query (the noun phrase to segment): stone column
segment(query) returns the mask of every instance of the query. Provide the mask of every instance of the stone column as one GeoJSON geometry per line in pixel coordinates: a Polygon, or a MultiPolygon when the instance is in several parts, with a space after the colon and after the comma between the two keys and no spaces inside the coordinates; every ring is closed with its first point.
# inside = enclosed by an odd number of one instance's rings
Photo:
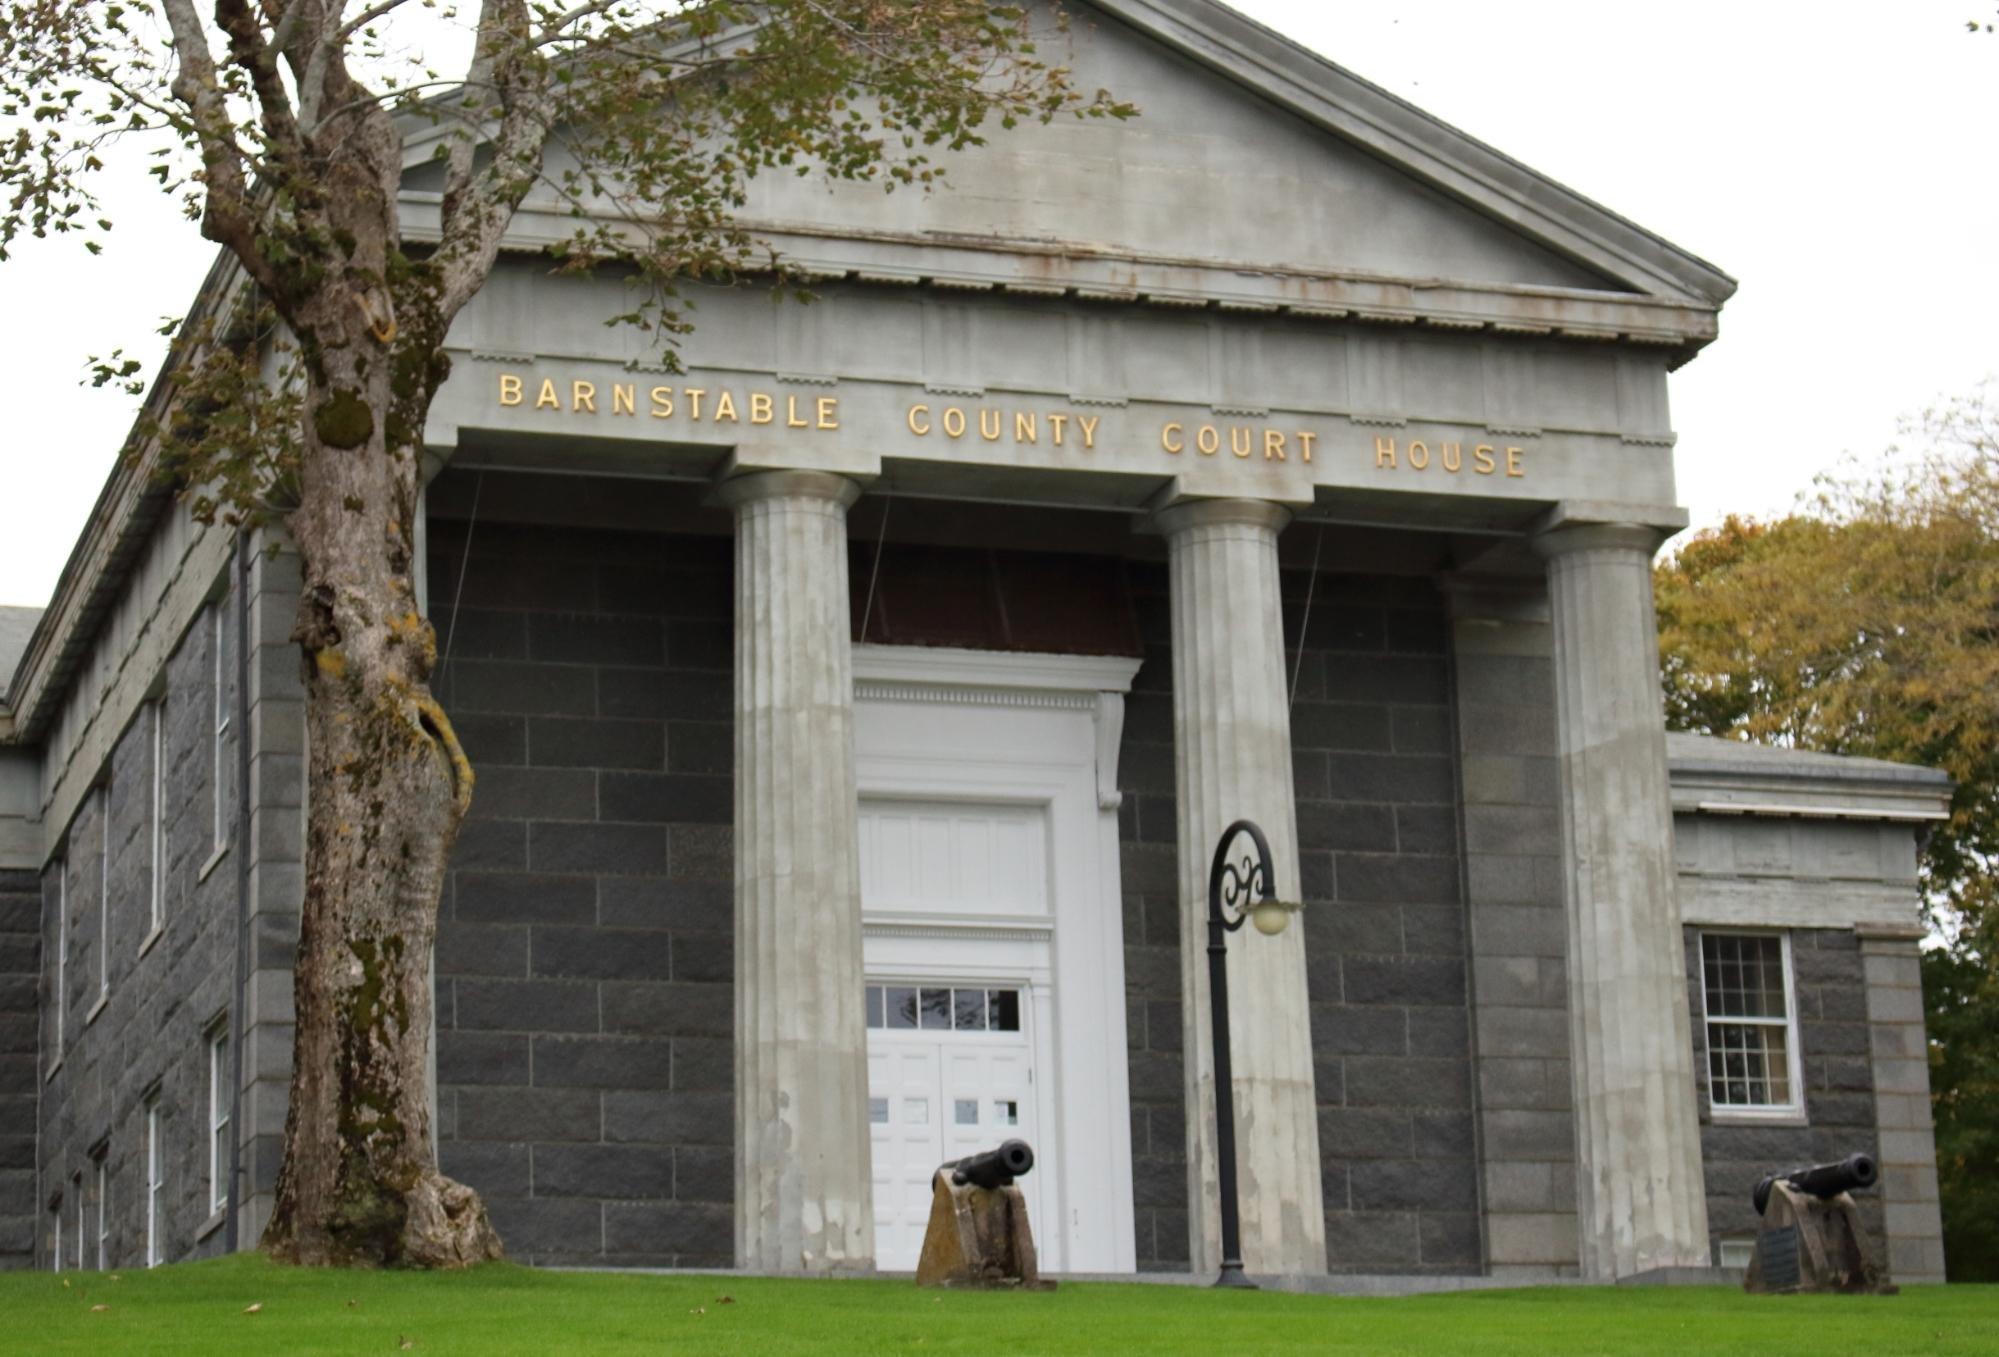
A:
{"type": "MultiPolygon", "coordinates": [[[[1207,872],[1219,834],[1238,817],[1256,821],[1268,835],[1281,898],[1301,898],[1276,543],[1288,511],[1263,501],[1217,500],[1176,505],[1157,516],[1170,548],[1184,1046],[1186,1063],[1192,1267],[1205,1272],[1220,1266],[1220,1237],[1211,1018],[1206,950],[1207,872]]],[[[1243,1258],[1252,1276],[1325,1272],[1324,1218],[1302,916],[1282,934],[1272,939],[1247,928],[1229,937],[1228,964],[1243,1258]]]]}
{"type": "Polygon", "coordinates": [[[736,1256],[741,1267],[776,1272],[871,1270],[874,1257],[854,748],[846,512],[859,493],[854,482],[823,473],[782,471],[749,475],[723,483],[719,498],[734,509],[737,528],[735,599],[735,834],[736,1256]]]}
{"type": "Polygon", "coordinates": [[[1901,1284],[1942,1283],[1945,1277],[1919,950],[1923,929],[1886,924],[1857,926],[1865,972],[1886,1246],[1886,1264],[1892,1280],[1901,1284]]]}
{"type": "Polygon", "coordinates": [[[1708,1266],[1709,1250],[1683,944],[1678,908],[1650,561],[1660,539],[1652,528],[1617,524],[1560,527],[1535,540],[1547,562],[1555,645],[1557,745],[1568,933],[1568,986],[1577,1146],[1577,1201],[1583,1276],[1608,1280],[1663,1267],[1708,1266]]]}

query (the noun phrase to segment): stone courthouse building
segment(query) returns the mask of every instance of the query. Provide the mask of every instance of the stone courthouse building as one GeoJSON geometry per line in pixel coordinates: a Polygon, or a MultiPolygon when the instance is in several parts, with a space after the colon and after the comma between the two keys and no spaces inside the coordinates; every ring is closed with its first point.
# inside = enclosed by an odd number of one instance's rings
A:
{"type": "MultiPolygon", "coordinates": [[[[493,279],[450,336],[454,371],[433,412],[424,591],[446,657],[436,683],[480,771],[439,927],[435,1118],[444,1169],[481,1190],[514,1257],[549,1264],[909,1269],[937,1162],[1018,1134],[1040,1155],[1024,1189],[1049,1270],[1209,1270],[1218,1260],[1214,1106],[1203,932],[1207,860],[1223,825],[1248,816],[1269,832],[1281,894],[1305,908],[1281,937],[1236,934],[1229,950],[1245,1247],[1251,1273],[1612,1278],[1741,1260],[1759,1173],[1862,1149],[1880,1156],[1883,1183],[1863,1201],[1899,1281],[1942,1279],[1917,953],[1916,843],[1951,795],[1936,773],[1663,734],[1648,565],[1678,527],[1668,377],[1712,341],[1733,281],[1714,267],[1210,0],[1075,3],[1074,73],[1142,106],[1136,121],[1025,127],[955,161],[949,188],[927,196],[786,178],[757,181],[744,217],[815,283],[815,304],[775,304],[761,284],[703,291],[679,375],[607,318],[630,305],[618,280],[552,276],[537,251],[570,231],[555,203],[531,202],[493,279]]],[[[293,560],[200,526],[142,469],[113,472],[47,610],[0,620],[0,1256],[37,1267],[132,1267],[252,1246],[269,1211],[285,1113],[304,797],[293,560]]],[[[439,211],[428,132],[412,133],[404,210],[418,239],[439,211]]]]}

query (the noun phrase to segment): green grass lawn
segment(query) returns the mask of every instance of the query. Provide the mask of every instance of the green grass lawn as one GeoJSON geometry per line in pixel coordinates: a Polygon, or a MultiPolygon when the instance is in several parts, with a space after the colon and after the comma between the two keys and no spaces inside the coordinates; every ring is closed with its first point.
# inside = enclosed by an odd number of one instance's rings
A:
{"type": "Polygon", "coordinates": [[[1278,1352],[1498,1354],[1551,1352],[1696,1354],[1999,1353],[1999,1287],[1923,1288],[1889,1298],[1762,1298],[1720,1288],[1549,1288],[1386,1299],[1355,1299],[1136,1285],[1075,1284],[1051,1294],[936,1293],[895,1281],[799,1281],[747,1278],[557,1273],[500,1265],[449,1275],[311,1272],[275,1267],[256,1256],[144,1272],[0,1274],[0,1353],[586,1353],[977,1353],[982,1357],[1097,1352],[1232,1354],[1278,1352]]]}

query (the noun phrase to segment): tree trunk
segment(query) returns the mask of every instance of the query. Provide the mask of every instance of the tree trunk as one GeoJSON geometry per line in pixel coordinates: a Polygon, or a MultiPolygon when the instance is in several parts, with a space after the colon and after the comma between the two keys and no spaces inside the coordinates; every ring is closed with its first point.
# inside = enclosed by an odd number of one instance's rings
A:
{"type": "Polygon", "coordinates": [[[436,658],[434,633],[416,605],[412,573],[420,430],[438,379],[440,328],[414,288],[397,297],[413,315],[400,336],[385,273],[393,249],[393,181],[386,173],[328,186],[350,266],[323,281],[298,310],[307,375],[299,505],[288,519],[304,572],[295,636],[304,658],[308,760],[305,885],[295,980],[296,1028],[285,1153],[264,1246],[277,1259],[309,1265],[462,1266],[499,1257],[501,1245],[476,1192],[439,1174],[429,1108],[428,1053],[433,1010],[431,973],[438,905],[450,851],[471,799],[473,772],[427,682],[436,658]]]}

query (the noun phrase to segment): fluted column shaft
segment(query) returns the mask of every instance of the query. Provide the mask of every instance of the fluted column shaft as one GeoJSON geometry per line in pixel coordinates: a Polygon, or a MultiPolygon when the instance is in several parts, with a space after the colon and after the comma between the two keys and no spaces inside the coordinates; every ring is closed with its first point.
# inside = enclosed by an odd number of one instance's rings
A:
{"type": "Polygon", "coordinates": [[[818,472],[772,472],[730,480],[719,491],[736,516],[735,645],[735,891],[736,1229],[738,1265],[761,1270],[817,1272],[873,1268],[874,1255],[861,911],[858,865],[846,511],[859,492],[851,481],[818,472]]]}
{"type": "MultiPolygon", "coordinates": [[[[1158,515],[1170,549],[1181,938],[1193,1267],[1206,1272],[1220,1265],[1214,1074],[1207,957],[1207,876],[1220,832],[1238,818],[1254,819],[1269,837],[1281,898],[1301,897],[1276,545],[1287,511],[1262,501],[1226,500],[1177,505],[1158,515]]],[[[1230,936],[1227,957],[1244,1264],[1251,1275],[1322,1273],[1325,1269],[1324,1221],[1302,919],[1294,918],[1286,932],[1272,939],[1249,928],[1230,936]]]]}
{"type": "Polygon", "coordinates": [[[1651,573],[1657,533],[1632,525],[1578,525],[1538,537],[1535,548],[1547,559],[1557,674],[1557,731],[1567,889],[1569,994],[1582,1267],[1586,1276],[1607,1280],[1666,1266],[1706,1266],[1709,1256],[1684,955],[1673,860],[1671,815],[1651,573]]]}

